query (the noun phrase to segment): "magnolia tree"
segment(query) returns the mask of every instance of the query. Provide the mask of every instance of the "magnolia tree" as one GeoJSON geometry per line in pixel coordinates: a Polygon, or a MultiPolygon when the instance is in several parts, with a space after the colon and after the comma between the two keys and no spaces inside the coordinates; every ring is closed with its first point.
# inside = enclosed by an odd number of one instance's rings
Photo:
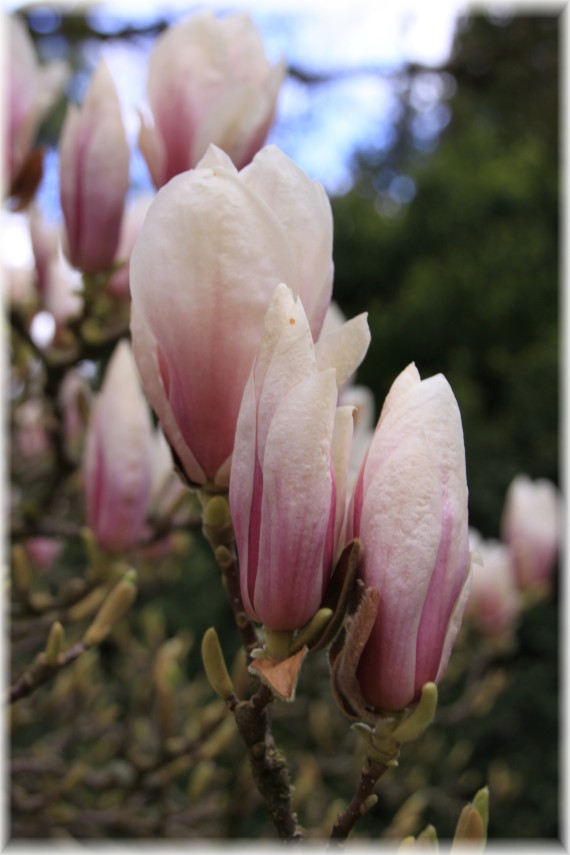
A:
{"type": "MultiPolygon", "coordinates": [[[[280,838],[346,837],[376,802],[375,783],[389,769],[394,776],[402,746],[421,738],[436,714],[438,694],[456,639],[469,665],[468,633],[508,644],[524,604],[547,595],[558,544],[558,497],[553,485],[516,478],[506,500],[503,544],[487,542],[468,528],[468,495],[461,416],[452,390],[442,374],[424,379],[412,362],[395,378],[374,428],[372,392],[353,383],[371,340],[365,313],[346,322],[333,302],[332,211],[325,191],[274,145],[265,147],[285,66],[267,62],[259,35],[247,17],[200,14],[165,31],[157,40],[148,62],[148,105],[142,105],[138,142],[157,192],[129,198],[130,152],[115,84],[104,61],[95,69],[81,105],[68,105],[59,141],[59,186],[63,223],[51,222],[33,199],[41,179],[42,152],[34,144],[36,129],[66,80],[62,64],[40,65],[21,21],[9,19],[6,161],[7,208],[29,228],[34,266],[5,269],[11,323],[12,533],[14,812],[41,818],[33,837],[50,825],[68,836],[185,836],[201,823],[200,805],[218,827],[228,810],[214,765],[249,758],[251,776],[280,838]],[[319,660],[330,663],[330,696],[360,739],[363,766],[350,803],[323,803],[313,831],[302,828],[288,759],[274,741],[271,718],[294,708],[302,669],[319,660]],[[243,653],[227,664],[219,636],[229,628],[212,625],[200,639],[204,679],[184,677],[182,663],[191,626],[175,627],[171,635],[156,608],[141,612],[142,635],[123,617],[167,590],[201,530],[219,567],[243,653]],[[118,670],[131,689],[132,721],[107,699],[101,659],[111,637],[124,662],[118,670]],[[92,708],[82,759],[67,759],[75,721],[92,708]],[[36,719],[44,728],[37,741],[18,737],[36,719]],[[187,773],[187,815],[180,789],[170,790],[187,773]]],[[[455,839],[485,842],[489,791],[483,786],[457,816],[455,839]]],[[[437,832],[430,825],[416,840],[433,844],[437,832]]],[[[210,573],[212,597],[222,588],[210,573]]]]}

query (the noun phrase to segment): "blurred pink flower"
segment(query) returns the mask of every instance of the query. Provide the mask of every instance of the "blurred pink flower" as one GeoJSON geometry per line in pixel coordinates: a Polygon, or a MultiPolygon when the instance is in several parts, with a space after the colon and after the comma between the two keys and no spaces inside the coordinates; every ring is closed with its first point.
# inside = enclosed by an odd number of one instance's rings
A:
{"type": "Polygon", "coordinates": [[[338,387],[356,368],[368,348],[369,332],[364,314],[350,323],[332,362],[319,368],[309,324],[300,299],[295,300],[289,288],[279,284],[267,312],[261,344],[245,390],[239,414],[230,484],[230,505],[240,563],[240,584],[245,609],[250,618],[273,630],[292,630],[303,626],[320,607],[342,540],[345,521],[345,496],[352,427],[352,407],[338,407],[338,387]]]}
{"type": "Polygon", "coordinates": [[[562,503],[560,495],[555,485],[546,479],[539,479],[533,482],[527,475],[517,475],[511,483],[506,495],[502,521],[502,536],[511,551],[518,584],[521,589],[549,588],[551,583],[562,535],[562,503]]]}
{"type": "Polygon", "coordinates": [[[63,541],[52,537],[35,537],[29,538],[25,541],[25,549],[33,565],[37,568],[44,571],[50,570],[60,555],[63,549],[63,541]]]}
{"type": "Polygon", "coordinates": [[[413,363],[398,376],[388,395],[355,488],[351,535],[360,539],[363,550],[360,573],[365,584],[380,591],[378,614],[356,671],[365,700],[381,710],[400,710],[417,701],[425,682],[438,682],[444,674],[468,596],[469,560],[465,458],[461,421],[457,403],[447,381],[441,374],[422,381],[413,363]]]}
{"type": "Polygon", "coordinates": [[[248,164],[264,142],[274,117],[278,92],[284,76],[284,64],[270,65],[266,58],[260,35],[247,14],[232,15],[219,19],[204,11],[166,30],[157,40],[150,58],[148,78],[148,95],[155,125],[147,125],[143,117],[138,146],[146,159],[155,187],[160,187],[176,175],[196,166],[212,142],[224,150],[239,169],[248,164]]]}
{"type": "Polygon", "coordinates": [[[130,273],[132,301],[131,327],[134,354],[146,393],[183,468],[192,483],[227,486],[237,418],[243,392],[259,343],[265,314],[276,285],[284,280],[303,301],[314,338],[319,334],[332,289],[332,218],[330,204],[321,185],[309,179],[295,164],[275,147],[265,148],[239,173],[225,153],[213,146],[196,169],[176,177],[159,191],[149,210],[131,258],[130,273]]]}
{"type": "Polygon", "coordinates": [[[80,270],[91,273],[110,269],[116,253],[125,198],[129,184],[129,163],[130,153],[122,118],[118,95],[113,80],[105,62],[101,62],[93,75],[81,107],[69,105],[60,138],[60,194],[65,223],[65,250],[72,265],[80,270]]]}
{"type": "Polygon", "coordinates": [[[152,423],[149,409],[141,388],[128,342],[123,340],[117,346],[108,365],[100,392],[93,402],[83,457],[83,474],[87,521],[101,547],[112,553],[122,553],[135,547],[144,534],[151,485],[152,423]]]}
{"type": "Polygon", "coordinates": [[[518,621],[521,608],[521,599],[517,586],[510,551],[504,544],[494,540],[484,540],[477,532],[470,530],[470,542],[472,558],[472,580],[471,589],[464,616],[471,618],[473,622],[484,634],[497,635],[513,629],[518,621]]]}
{"type": "Polygon", "coordinates": [[[61,93],[69,74],[68,64],[59,60],[51,62],[43,66],[39,64],[33,43],[23,22],[18,16],[12,15],[7,18],[7,50],[4,54],[4,79],[7,85],[7,119],[5,127],[5,147],[6,175],[10,184],[14,182],[32,149],[39,126],[61,93]]]}

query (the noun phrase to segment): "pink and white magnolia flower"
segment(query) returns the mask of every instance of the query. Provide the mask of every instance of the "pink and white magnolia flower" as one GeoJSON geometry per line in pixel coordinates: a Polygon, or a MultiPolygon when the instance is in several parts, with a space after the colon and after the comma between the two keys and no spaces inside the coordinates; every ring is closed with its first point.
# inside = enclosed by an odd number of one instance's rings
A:
{"type": "Polygon", "coordinates": [[[470,593],[465,612],[465,618],[469,617],[481,632],[496,636],[514,628],[518,620],[522,605],[510,552],[506,545],[496,540],[484,540],[478,532],[470,529],[470,544],[472,556],[472,580],[470,593]]]}
{"type": "Polygon", "coordinates": [[[153,444],[152,422],[149,408],[142,391],[128,341],[120,341],[110,360],[101,389],[93,403],[83,456],[83,474],[87,521],[101,547],[112,553],[122,553],[135,547],[143,535],[151,488],[151,464],[153,444]]]}
{"type": "Polygon", "coordinates": [[[265,148],[239,173],[227,155],[213,145],[196,169],[175,177],[159,191],[151,205],[131,257],[130,276],[132,303],[131,325],[133,350],[145,391],[190,482],[227,487],[239,406],[261,336],[265,313],[278,282],[286,281],[296,296],[301,296],[314,338],[319,334],[330,298],[332,283],[332,217],[330,204],[322,186],[309,178],[275,146],[265,148]]]}
{"type": "Polygon", "coordinates": [[[527,475],[517,475],[511,483],[506,495],[502,521],[502,535],[512,554],[518,584],[521,589],[549,588],[561,540],[562,524],[562,512],[560,495],[555,485],[547,479],[539,479],[532,481],[527,475]]]}
{"type": "Polygon", "coordinates": [[[264,142],[274,117],[278,93],[285,71],[283,61],[272,67],[267,61],[260,35],[247,14],[232,15],[219,19],[206,11],[167,29],[157,40],[149,61],[148,96],[155,124],[146,124],[143,117],[139,140],[139,146],[147,162],[152,179],[157,188],[165,184],[174,176],[196,166],[212,143],[223,149],[239,169],[248,164],[264,142]]]}
{"type": "Polygon", "coordinates": [[[65,250],[72,265],[80,270],[91,273],[108,270],[112,265],[118,245],[120,228],[125,198],[129,184],[129,165],[130,153],[116,88],[106,63],[102,61],[94,73],[81,108],[69,104],[61,134],[59,147],[60,161],[60,193],[65,225],[65,250]]]}
{"type": "Polygon", "coordinates": [[[380,591],[378,614],[356,672],[366,701],[381,710],[401,710],[418,700],[424,683],[439,681],[444,674],[465,607],[470,579],[465,456],[459,407],[443,374],[422,381],[413,363],[397,377],[385,401],[374,436],[356,483],[348,534],[360,539],[364,551],[359,572],[365,584],[380,591]]]}
{"type": "Polygon", "coordinates": [[[352,432],[352,407],[338,407],[338,390],[364,357],[370,338],[365,314],[354,319],[339,333],[337,350],[327,349],[327,356],[317,354],[302,302],[283,283],[277,287],[267,313],[260,347],[244,393],[238,420],[230,484],[230,505],[240,565],[241,594],[247,615],[272,630],[294,630],[304,625],[319,609],[338,553],[343,544],[347,474],[352,432]]]}
{"type": "Polygon", "coordinates": [[[33,43],[22,21],[16,16],[8,16],[7,41],[8,50],[4,54],[6,64],[4,78],[7,83],[7,112],[5,152],[6,166],[6,176],[11,184],[17,177],[33,147],[35,136],[40,124],[59,96],[69,75],[69,65],[60,59],[40,66],[33,43]]]}

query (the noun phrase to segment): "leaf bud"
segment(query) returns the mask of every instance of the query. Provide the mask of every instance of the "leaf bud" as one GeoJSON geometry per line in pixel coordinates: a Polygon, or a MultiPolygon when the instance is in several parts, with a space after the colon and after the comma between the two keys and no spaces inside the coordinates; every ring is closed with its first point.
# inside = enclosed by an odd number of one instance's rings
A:
{"type": "Polygon", "coordinates": [[[477,792],[472,802],[464,807],[461,813],[457,824],[453,842],[453,849],[457,849],[456,844],[462,845],[465,841],[481,843],[481,851],[483,851],[487,836],[489,800],[489,792],[488,787],[484,787],[477,792]]]}
{"type": "Polygon", "coordinates": [[[213,690],[225,701],[229,699],[234,693],[234,687],[228,671],[217,633],[214,627],[210,627],[205,633],[202,640],[201,653],[205,671],[209,683],[213,690]]]}
{"type": "Polygon", "coordinates": [[[56,665],[64,642],[64,629],[62,625],[59,621],[55,621],[51,628],[48,637],[45,650],[45,662],[49,665],[56,665]]]}
{"type": "Polygon", "coordinates": [[[83,637],[84,644],[88,647],[101,643],[130,608],[136,597],[137,590],[136,583],[136,571],[132,568],[127,571],[123,577],[111,591],[103,603],[95,618],[83,637]]]}

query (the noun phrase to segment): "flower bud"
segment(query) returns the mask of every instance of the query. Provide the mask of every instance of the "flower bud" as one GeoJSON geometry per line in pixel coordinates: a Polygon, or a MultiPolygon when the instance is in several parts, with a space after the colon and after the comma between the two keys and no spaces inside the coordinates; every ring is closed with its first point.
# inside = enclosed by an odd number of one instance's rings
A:
{"type": "Polygon", "coordinates": [[[422,381],[413,363],[398,376],[385,401],[376,431],[355,487],[348,535],[360,538],[363,552],[359,573],[365,585],[380,592],[378,612],[358,665],[357,675],[365,700],[380,710],[399,711],[418,701],[424,683],[439,682],[445,670],[462,617],[468,592],[469,560],[465,458],[461,421],[457,403],[445,378],[441,374],[422,381]]]}
{"type": "Polygon", "coordinates": [[[259,34],[248,15],[239,14],[217,19],[209,12],[204,12],[167,29],[156,41],[149,63],[148,94],[155,125],[142,124],[139,139],[139,146],[146,160],[155,186],[160,187],[176,175],[196,166],[205,153],[210,143],[216,144],[228,154],[238,169],[249,163],[264,141],[273,120],[278,92],[284,76],[284,64],[270,65],[267,61],[259,34]]]}
{"type": "Polygon", "coordinates": [[[352,408],[338,407],[337,378],[349,375],[364,356],[370,336],[364,315],[349,326],[349,337],[336,355],[337,365],[319,368],[309,324],[300,299],[295,300],[290,290],[282,284],[277,287],[266,316],[262,341],[243,396],[238,420],[230,485],[230,504],[240,565],[240,580],[243,603],[248,616],[274,631],[296,630],[306,624],[319,609],[328,584],[344,526],[346,482],[352,427],[352,408]]]}
{"type": "Polygon", "coordinates": [[[330,205],[322,187],[308,177],[274,146],[258,153],[252,164],[239,173],[225,154],[213,145],[195,170],[177,176],[159,191],[149,210],[131,258],[132,330],[133,350],[145,391],[190,482],[227,487],[238,412],[245,385],[259,344],[265,313],[277,284],[284,280],[302,300],[315,338],[319,333],[330,297],[332,278],[332,219],[330,205]]]}
{"type": "Polygon", "coordinates": [[[510,551],[505,545],[497,541],[484,541],[478,533],[472,530],[470,534],[470,543],[472,554],[472,578],[470,595],[466,607],[465,615],[470,618],[481,632],[491,635],[497,635],[515,628],[521,608],[521,601],[516,582],[510,551]]]}
{"type": "Polygon", "coordinates": [[[152,425],[149,408],[142,392],[128,342],[122,341],[117,346],[109,362],[101,390],[93,403],[83,457],[83,473],[87,520],[100,546],[109,552],[121,553],[135,547],[143,533],[151,486],[152,425]]]}
{"type": "Polygon", "coordinates": [[[65,250],[72,265],[80,270],[91,273],[107,270],[113,262],[118,244],[124,202],[129,183],[129,149],[121,114],[120,102],[112,77],[105,63],[101,62],[94,74],[81,107],[69,104],[60,139],[60,192],[66,232],[65,250]]]}
{"type": "Polygon", "coordinates": [[[540,479],[533,481],[525,475],[517,475],[511,483],[507,492],[502,521],[502,530],[503,538],[511,552],[518,585],[522,590],[531,589],[549,588],[561,540],[561,501],[560,496],[554,484],[546,479],[540,479]]]}
{"type": "Polygon", "coordinates": [[[4,54],[6,65],[4,78],[7,82],[7,111],[5,156],[7,161],[6,172],[9,183],[14,184],[30,153],[40,124],[61,93],[69,72],[68,64],[59,60],[41,66],[38,62],[33,43],[21,19],[15,15],[8,17],[8,51],[4,54]]]}

